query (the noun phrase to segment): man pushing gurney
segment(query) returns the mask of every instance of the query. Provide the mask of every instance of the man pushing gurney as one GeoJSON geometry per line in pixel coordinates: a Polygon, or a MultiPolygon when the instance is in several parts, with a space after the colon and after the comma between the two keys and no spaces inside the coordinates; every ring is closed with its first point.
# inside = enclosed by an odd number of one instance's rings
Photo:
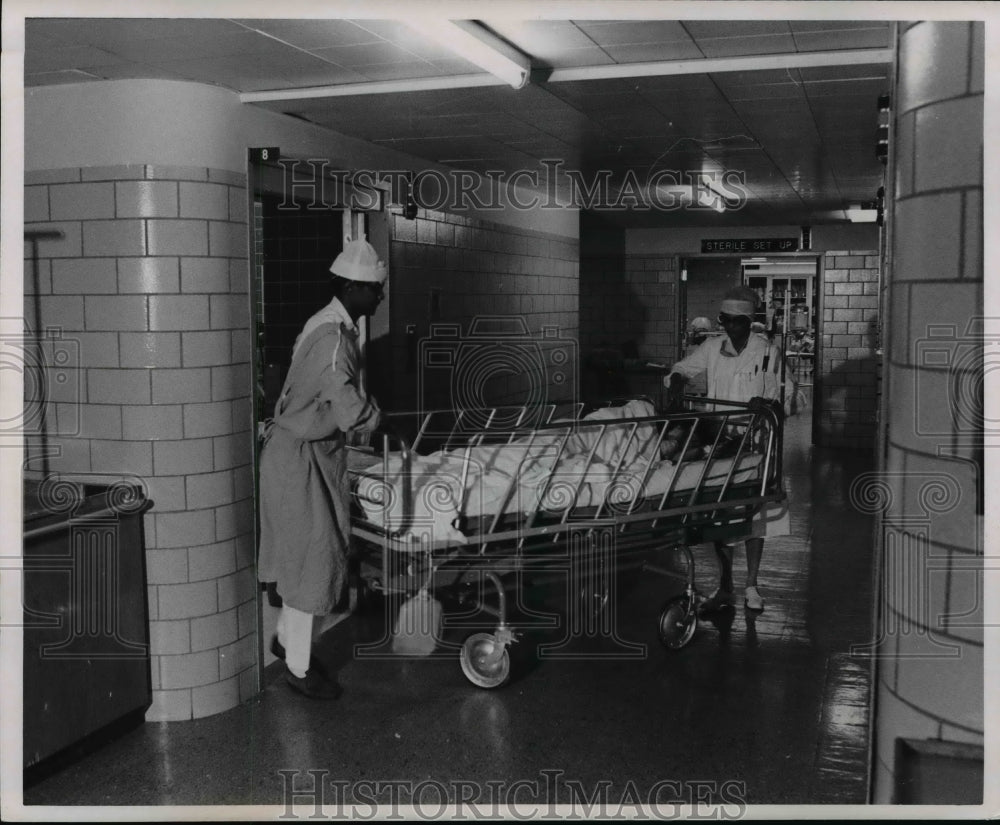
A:
{"type": "MultiPolygon", "coordinates": [[[[727,334],[706,339],[696,350],[674,365],[670,374],[664,381],[668,388],[667,401],[668,409],[678,405],[684,383],[702,374],[706,375],[708,398],[749,404],[753,413],[768,405],[780,406],[783,376],[785,383],[786,413],[797,394],[787,373],[782,370],[783,362],[781,350],[761,334],[751,332],[757,297],[756,291],[742,285],[727,291],[721,303],[718,320],[727,334]]],[[[764,536],[788,535],[787,508],[781,503],[767,506],[753,519],[751,534],[745,538],[747,561],[747,575],[744,596],[745,606],[751,610],[762,611],[765,604],[758,587],[758,573],[762,556],[764,536]]],[[[716,541],[715,548],[720,566],[719,586],[701,607],[703,613],[728,607],[733,602],[732,545],[716,541]]]]}

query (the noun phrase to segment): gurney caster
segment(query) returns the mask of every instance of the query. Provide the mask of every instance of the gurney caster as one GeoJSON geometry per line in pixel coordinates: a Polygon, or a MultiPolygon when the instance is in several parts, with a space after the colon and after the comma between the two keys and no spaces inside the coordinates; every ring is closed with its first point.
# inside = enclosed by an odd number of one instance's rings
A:
{"type": "Polygon", "coordinates": [[[494,689],[502,686],[509,680],[511,671],[510,657],[506,646],[516,640],[510,629],[500,628],[495,634],[477,633],[470,636],[465,640],[460,656],[462,670],[467,679],[476,686],[487,689],[494,689]]]}
{"type": "Polygon", "coordinates": [[[686,593],[674,597],[667,601],[660,613],[658,630],[661,643],[669,650],[678,650],[687,645],[694,635],[697,628],[698,620],[692,597],[686,593]]]}

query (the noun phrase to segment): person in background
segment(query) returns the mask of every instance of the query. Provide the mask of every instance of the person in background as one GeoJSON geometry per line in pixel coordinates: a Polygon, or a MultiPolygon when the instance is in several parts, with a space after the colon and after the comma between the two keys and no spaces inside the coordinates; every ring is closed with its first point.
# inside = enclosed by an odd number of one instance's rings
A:
{"type": "Polygon", "coordinates": [[[688,339],[691,346],[700,346],[710,335],[714,331],[714,327],[712,323],[707,317],[700,316],[692,320],[689,326],[689,335],[688,339]]]}
{"type": "MultiPolygon", "coordinates": [[[[667,409],[677,408],[685,384],[702,374],[706,378],[708,399],[749,403],[751,411],[757,411],[765,405],[775,403],[781,396],[782,360],[779,348],[772,345],[765,336],[750,331],[756,307],[757,294],[752,288],[742,286],[729,289],[722,299],[718,321],[727,334],[709,338],[695,350],[674,365],[671,372],[664,380],[667,387],[667,409]]],[[[765,520],[756,517],[753,521],[753,534],[745,539],[747,562],[747,574],[744,596],[745,606],[752,610],[764,610],[764,601],[758,588],[758,574],[763,551],[765,520]]],[[[727,607],[733,600],[732,545],[716,541],[715,548],[720,566],[719,586],[702,606],[703,613],[727,607]]],[[[794,399],[794,388],[788,387],[790,395],[794,399]]]]}
{"type": "Polygon", "coordinates": [[[257,574],[261,582],[272,583],[283,603],[270,651],[286,663],[285,679],[292,689],[313,699],[336,699],[341,690],[311,655],[314,617],[329,614],[340,599],[345,584],[350,530],[346,440],[351,431],[369,432],[379,425],[380,413],[377,404],[363,393],[359,375],[358,318],[373,314],[381,301],[388,270],[372,246],[364,239],[348,242],[331,266],[334,296],[330,303],[307,321],[294,345],[291,365],[266,433],[260,461],[260,551],[257,574]]]}
{"type": "MultiPolygon", "coordinates": [[[[700,316],[692,320],[689,326],[687,345],[684,351],[686,355],[691,353],[708,339],[717,333],[715,325],[706,317],[700,316]]],[[[703,396],[708,395],[705,375],[699,375],[692,378],[686,386],[685,391],[688,395],[703,396]]]]}

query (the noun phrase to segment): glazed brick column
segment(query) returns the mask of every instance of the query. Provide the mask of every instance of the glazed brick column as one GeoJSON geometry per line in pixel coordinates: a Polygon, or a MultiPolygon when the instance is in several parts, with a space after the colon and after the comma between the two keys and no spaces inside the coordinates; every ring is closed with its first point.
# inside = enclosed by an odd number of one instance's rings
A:
{"type": "MultiPolygon", "coordinates": [[[[416,410],[419,362],[418,342],[429,334],[431,323],[459,324],[465,335],[473,318],[485,316],[517,316],[524,319],[529,335],[539,335],[545,327],[558,328],[559,336],[572,342],[569,351],[579,354],[579,245],[578,240],[438,211],[420,209],[415,220],[406,220],[395,207],[390,217],[390,327],[392,338],[392,389],[395,409],[416,410]]],[[[520,403],[526,394],[525,375],[510,375],[490,382],[490,404],[520,403]]],[[[549,399],[567,399],[579,391],[577,364],[572,385],[548,386],[549,399]]],[[[450,403],[450,398],[432,399],[441,406],[450,403]]]]}
{"type": "Polygon", "coordinates": [[[823,256],[821,345],[818,371],[819,399],[817,444],[828,447],[873,450],[875,445],[880,360],[876,352],[878,328],[879,257],[877,251],[828,251],[823,256]]]}
{"type": "Polygon", "coordinates": [[[897,88],[894,97],[893,154],[894,168],[885,409],[887,416],[882,448],[880,530],[883,591],[881,595],[873,803],[898,802],[896,747],[900,737],[981,754],[984,739],[983,582],[983,443],[995,436],[984,431],[983,404],[984,372],[982,335],[993,332],[983,314],[983,178],[984,24],[968,22],[924,22],[902,26],[899,40],[897,88]]]}
{"type": "MultiPolygon", "coordinates": [[[[92,480],[124,474],[142,479],[155,506],[144,518],[152,664],[153,704],[146,717],[151,720],[189,719],[226,710],[256,692],[256,593],[254,580],[251,397],[246,195],[244,175],[211,169],[137,165],[33,172],[25,177],[26,230],[59,230],[63,239],[38,242],[38,262],[25,261],[26,323],[56,329],[79,350],[70,381],[55,384],[46,409],[47,444],[60,452],[48,461],[49,471],[92,480]]],[[[28,443],[28,473],[41,471],[39,438],[28,443]]]]}

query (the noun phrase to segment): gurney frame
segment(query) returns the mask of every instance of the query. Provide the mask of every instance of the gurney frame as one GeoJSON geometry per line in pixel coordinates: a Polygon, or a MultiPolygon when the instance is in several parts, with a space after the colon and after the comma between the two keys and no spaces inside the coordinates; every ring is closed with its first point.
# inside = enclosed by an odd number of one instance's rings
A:
{"type": "MultiPolygon", "coordinates": [[[[386,594],[412,595],[470,581],[488,582],[496,599],[475,598],[474,607],[496,617],[493,633],[472,633],[461,647],[460,660],[465,678],[481,688],[497,688],[509,681],[511,671],[508,648],[518,637],[509,622],[507,592],[511,574],[521,574],[572,558],[593,570],[595,534],[614,531],[614,565],[634,564],[652,551],[681,552],[684,573],[644,560],[642,569],[683,580],[684,590],[666,602],[659,614],[658,637],[665,648],[678,651],[689,643],[698,628],[697,606],[702,599],[696,588],[692,545],[747,536],[750,521],[766,504],[785,500],[782,479],[782,418],[780,409],[685,396],[689,408],[679,412],[593,422],[582,420],[582,406],[573,408],[570,420],[555,417],[558,406],[424,413],[411,443],[394,424],[407,414],[388,416],[371,453],[401,457],[402,524],[376,523],[354,502],[351,527],[354,551],[369,560],[358,573],[360,586],[386,594]],[[561,457],[571,434],[583,428],[598,430],[585,466],[590,469],[603,438],[624,436],[626,447],[649,425],[656,429],[655,454],[659,454],[668,434],[680,426],[684,433],[667,489],[654,496],[644,495],[655,463],[646,464],[636,496],[616,500],[614,494],[629,471],[624,464],[625,448],[600,501],[578,507],[585,473],[559,512],[544,508],[547,490],[541,490],[533,510],[516,516],[503,512],[472,519],[460,510],[458,527],[466,540],[460,543],[428,537],[413,541],[412,457],[428,446],[464,455],[461,490],[468,476],[470,447],[527,441],[555,435],[561,457]],[[703,461],[697,481],[690,488],[674,489],[685,467],[703,461]],[[757,456],[752,480],[736,480],[747,456],[757,456]],[[709,473],[715,461],[733,459],[721,482],[709,473]],[[694,458],[700,441],[702,458],[694,458]]],[[[606,576],[589,577],[592,591],[581,593],[589,609],[600,611],[607,602],[606,576]]],[[[513,478],[505,502],[514,494],[517,478],[513,478]]],[[[382,489],[388,492],[389,478],[382,478],[382,489]]]]}

